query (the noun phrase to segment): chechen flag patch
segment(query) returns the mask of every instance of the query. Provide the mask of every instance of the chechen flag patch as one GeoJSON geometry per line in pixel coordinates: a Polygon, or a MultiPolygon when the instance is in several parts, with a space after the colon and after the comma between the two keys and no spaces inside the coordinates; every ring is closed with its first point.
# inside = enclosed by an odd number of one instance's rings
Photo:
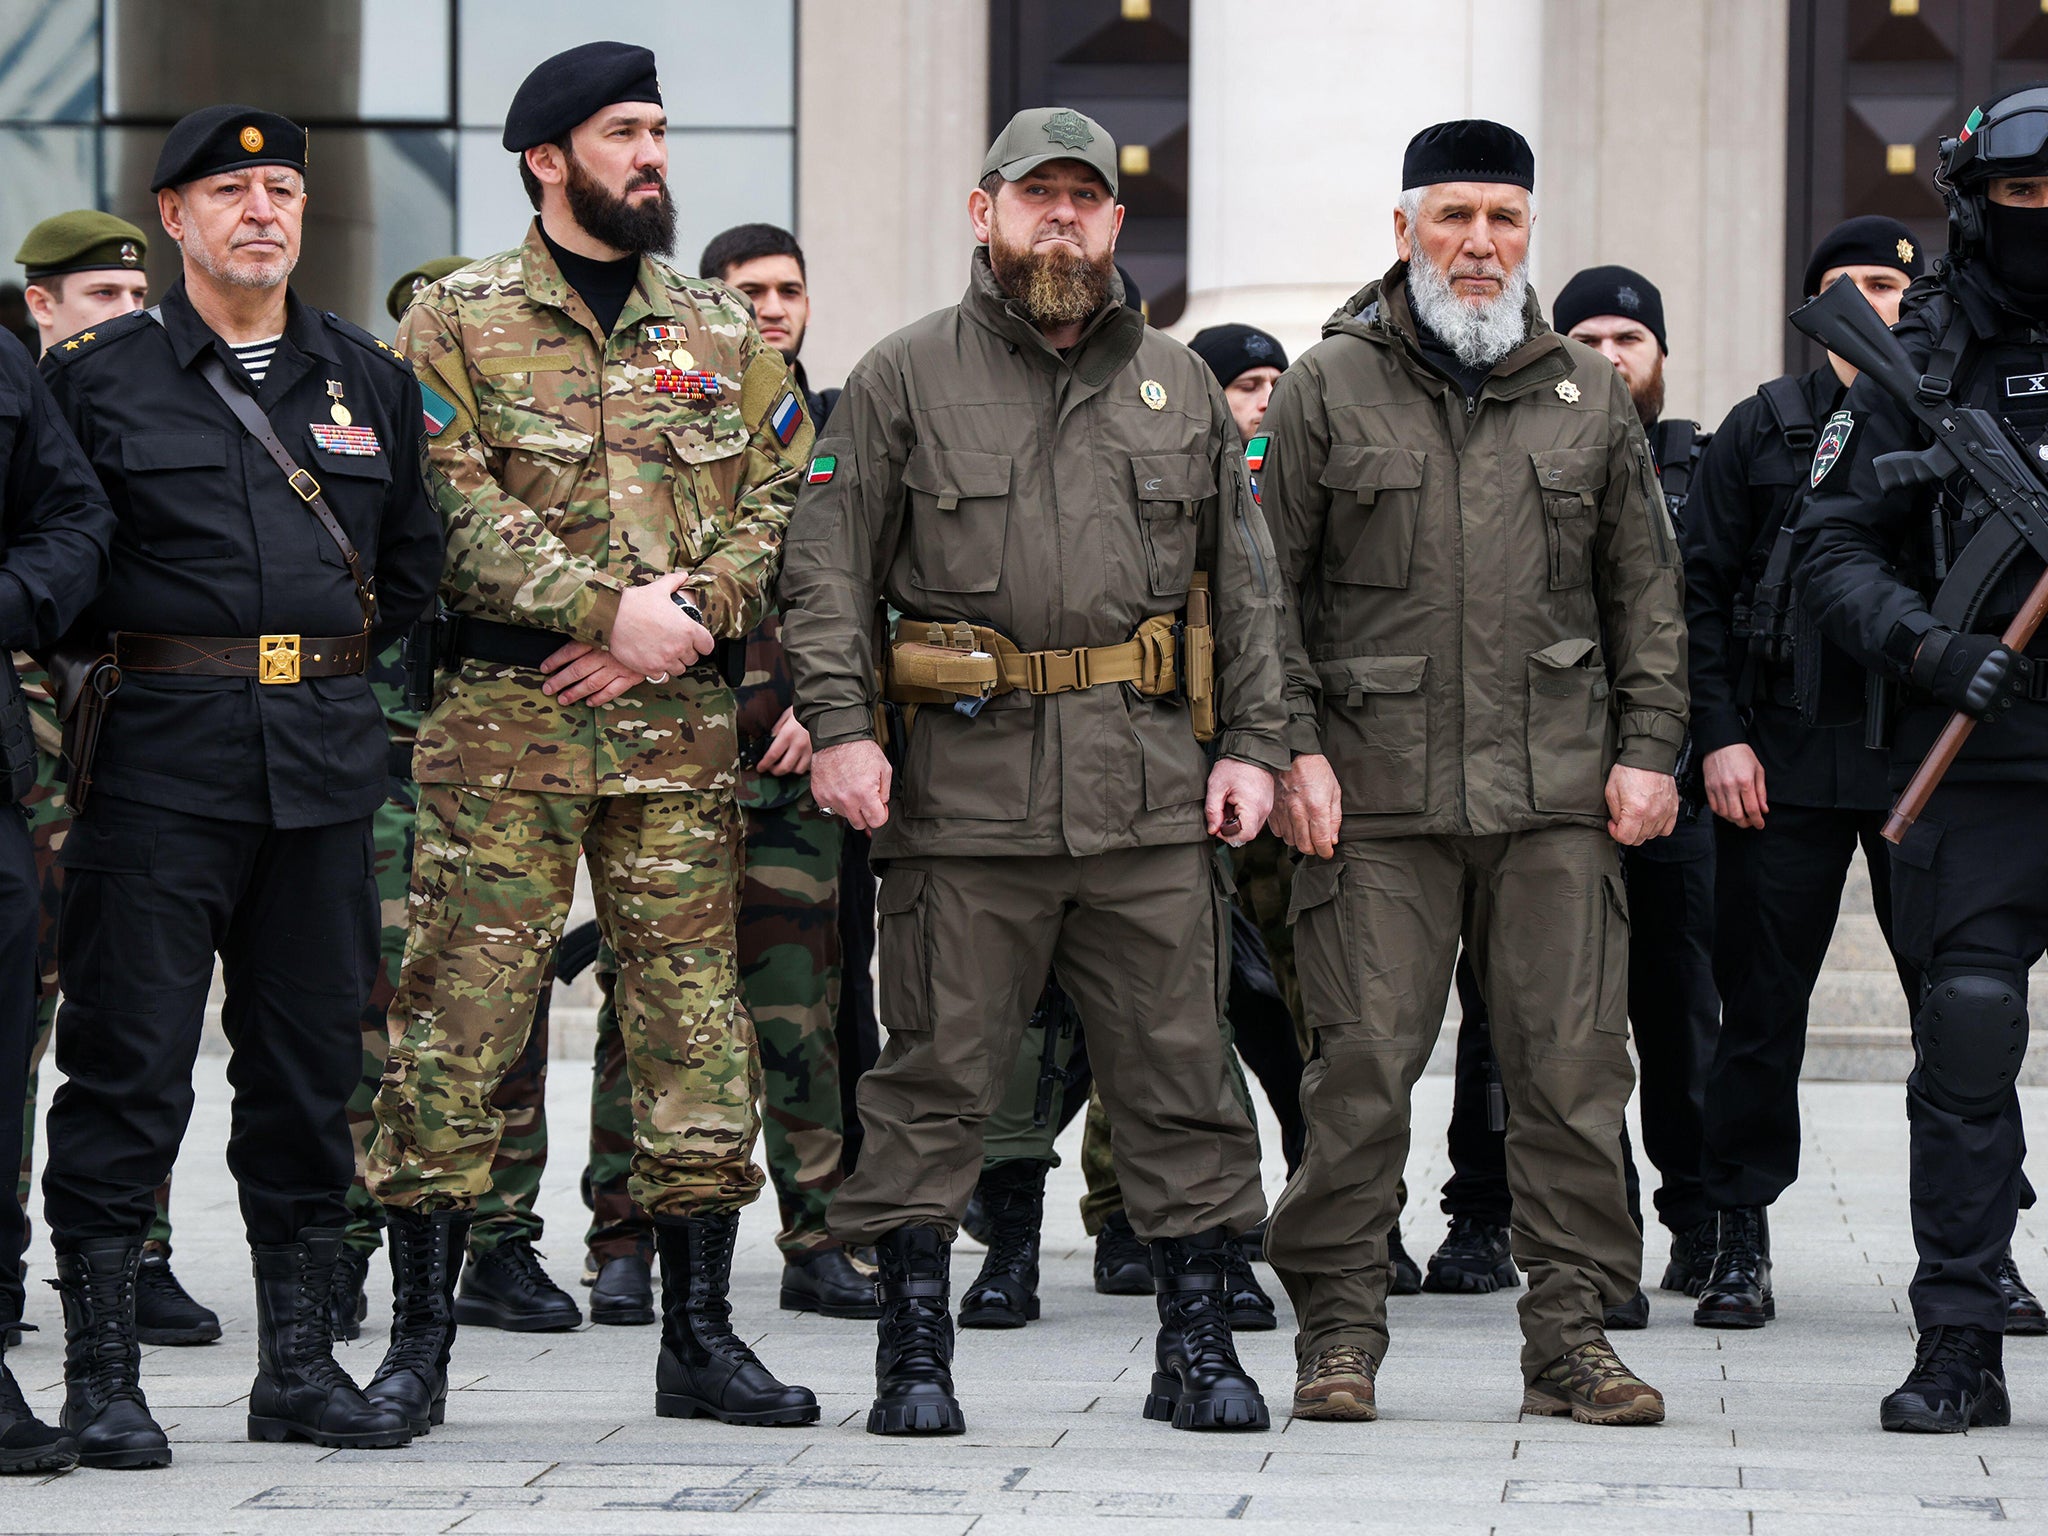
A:
{"type": "Polygon", "coordinates": [[[836,471],[836,456],[824,455],[815,458],[811,463],[807,477],[807,483],[813,485],[824,484],[831,481],[836,471]]]}
{"type": "Polygon", "coordinates": [[[794,391],[786,391],[768,416],[768,424],[782,445],[787,446],[792,440],[802,419],[802,413],[800,403],[794,391]]]}
{"type": "Polygon", "coordinates": [[[1262,434],[1251,439],[1246,445],[1245,458],[1247,468],[1254,473],[1263,469],[1269,441],[1269,436],[1262,434]]]}
{"type": "Polygon", "coordinates": [[[439,436],[455,419],[457,414],[455,406],[437,393],[432,387],[422,384],[421,388],[424,423],[424,429],[429,436],[439,436]]]}

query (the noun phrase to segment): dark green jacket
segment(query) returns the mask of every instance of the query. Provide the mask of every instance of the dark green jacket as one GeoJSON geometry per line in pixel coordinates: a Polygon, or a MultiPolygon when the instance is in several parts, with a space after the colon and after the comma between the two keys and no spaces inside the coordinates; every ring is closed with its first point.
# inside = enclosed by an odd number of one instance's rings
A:
{"type": "MultiPolygon", "coordinates": [[[[820,749],[872,736],[878,618],[884,603],[916,619],[964,620],[998,629],[1025,650],[1120,644],[1148,617],[1182,609],[1195,570],[1212,573],[1222,753],[1274,768],[1285,767],[1276,569],[1269,537],[1249,493],[1238,434],[1220,390],[1202,360],[1113,299],[1064,358],[1006,302],[982,250],[964,301],[884,339],[855,369],[828,425],[784,547],[783,639],[795,679],[798,712],[820,749]]],[[[1207,764],[1182,704],[1111,685],[1040,697],[1018,691],[994,699],[974,718],[931,705],[917,711],[875,855],[1084,853],[1202,839],[1207,764]]]]}
{"type": "Polygon", "coordinates": [[[1605,779],[1613,762],[1669,773],[1686,731],[1686,645],[1678,549],[1626,385],[1605,357],[1550,330],[1532,293],[1528,307],[1530,339],[1493,369],[1473,403],[1422,358],[1404,291],[1405,263],[1360,292],[1324,325],[1324,336],[1278,382],[1267,417],[1260,492],[1285,574],[1290,745],[1297,754],[1326,753],[1342,786],[1344,837],[1505,833],[1557,822],[1605,823],[1605,779]]]}

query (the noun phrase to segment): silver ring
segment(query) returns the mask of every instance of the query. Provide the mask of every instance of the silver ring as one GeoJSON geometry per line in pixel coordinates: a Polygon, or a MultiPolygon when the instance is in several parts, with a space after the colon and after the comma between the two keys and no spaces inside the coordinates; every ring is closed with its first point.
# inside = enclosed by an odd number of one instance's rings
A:
{"type": "Polygon", "coordinates": [[[831,817],[836,816],[836,812],[828,807],[820,806],[819,808],[824,816],[831,817]]]}
{"type": "Polygon", "coordinates": [[[654,674],[646,675],[645,681],[650,684],[662,684],[669,680],[669,672],[664,671],[654,674]]]}

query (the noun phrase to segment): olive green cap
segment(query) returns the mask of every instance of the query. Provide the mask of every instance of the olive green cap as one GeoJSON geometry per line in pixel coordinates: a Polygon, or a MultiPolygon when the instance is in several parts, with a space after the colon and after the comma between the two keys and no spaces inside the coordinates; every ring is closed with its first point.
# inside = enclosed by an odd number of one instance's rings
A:
{"type": "Polygon", "coordinates": [[[1118,149],[1113,139],[1098,122],[1068,107],[1042,107],[1018,111],[992,145],[983,162],[981,178],[999,171],[1007,181],[1016,181],[1040,165],[1055,159],[1077,159],[1099,172],[1114,198],[1118,189],[1118,149]]]}
{"type": "Polygon", "coordinates": [[[427,286],[471,263],[469,258],[457,254],[427,261],[401,275],[387,294],[387,310],[394,321],[400,320],[416,295],[427,286]]]}
{"type": "Polygon", "coordinates": [[[92,270],[141,270],[148,248],[146,235],[137,227],[110,214],[90,209],[64,213],[41,221],[31,229],[13,259],[24,267],[28,279],[92,270]]]}

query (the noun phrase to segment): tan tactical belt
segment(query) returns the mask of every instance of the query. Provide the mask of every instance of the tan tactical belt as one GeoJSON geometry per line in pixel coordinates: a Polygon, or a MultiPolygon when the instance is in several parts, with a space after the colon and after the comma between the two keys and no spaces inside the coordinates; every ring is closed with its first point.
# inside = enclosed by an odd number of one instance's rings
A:
{"type": "Polygon", "coordinates": [[[997,630],[963,621],[945,622],[903,618],[897,622],[882,683],[887,702],[910,706],[936,704],[956,706],[1020,690],[1035,695],[1052,695],[1112,684],[1129,684],[1143,697],[1178,696],[1190,703],[1199,740],[1214,735],[1213,648],[1205,574],[1197,573],[1185,613],[1156,616],[1143,622],[1129,641],[1106,646],[1024,651],[997,630]]]}

